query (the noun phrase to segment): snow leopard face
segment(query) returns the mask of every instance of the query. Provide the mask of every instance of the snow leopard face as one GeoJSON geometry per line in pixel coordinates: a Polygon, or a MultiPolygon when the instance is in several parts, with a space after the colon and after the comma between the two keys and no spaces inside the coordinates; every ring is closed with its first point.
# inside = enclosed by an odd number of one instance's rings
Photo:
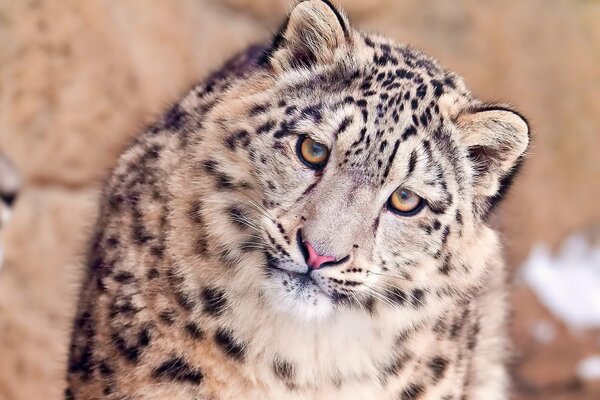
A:
{"type": "Polygon", "coordinates": [[[482,257],[488,250],[480,232],[493,205],[500,199],[529,143],[527,123],[518,113],[504,106],[484,103],[472,97],[461,78],[421,52],[377,35],[369,35],[353,30],[344,16],[327,2],[302,2],[296,7],[253,72],[230,87],[223,100],[211,106],[205,125],[215,136],[204,138],[199,162],[218,190],[217,194],[203,193],[211,213],[230,216],[231,224],[211,223],[217,238],[231,238],[224,253],[239,259],[248,251],[260,249],[265,260],[235,273],[263,288],[274,307],[310,317],[330,315],[334,309],[354,304],[369,309],[375,302],[417,313],[425,306],[460,299],[476,286],[487,269],[482,257]]]}

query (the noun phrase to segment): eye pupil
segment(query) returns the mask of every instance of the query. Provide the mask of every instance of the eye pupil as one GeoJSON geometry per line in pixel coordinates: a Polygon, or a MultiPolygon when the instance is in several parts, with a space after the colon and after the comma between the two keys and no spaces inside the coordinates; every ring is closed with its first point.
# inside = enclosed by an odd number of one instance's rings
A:
{"type": "Polygon", "coordinates": [[[313,141],[311,151],[313,154],[313,156],[318,157],[322,156],[322,155],[324,151],[323,146],[313,141]]]}

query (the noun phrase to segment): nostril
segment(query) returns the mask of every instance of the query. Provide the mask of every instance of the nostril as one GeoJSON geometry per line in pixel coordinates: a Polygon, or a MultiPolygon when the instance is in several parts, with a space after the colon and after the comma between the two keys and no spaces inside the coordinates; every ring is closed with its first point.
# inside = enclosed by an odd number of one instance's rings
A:
{"type": "Polygon", "coordinates": [[[303,256],[305,261],[307,261],[309,257],[309,254],[303,240],[302,235],[301,229],[298,229],[296,237],[297,243],[297,245],[301,252],[303,256]]]}
{"type": "Polygon", "coordinates": [[[336,265],[348,259],[348,255],[341,260],[337,261],[335,257],[331,256],[323,255],[319,254],[312,244],[310,242],[303,240],[302,235],[299,229],[297,235],[297,240],[298,246],[302,253],[304,257],[306,264],[312,269],[318,269],[325,266],[331,266],[336,265]]]}

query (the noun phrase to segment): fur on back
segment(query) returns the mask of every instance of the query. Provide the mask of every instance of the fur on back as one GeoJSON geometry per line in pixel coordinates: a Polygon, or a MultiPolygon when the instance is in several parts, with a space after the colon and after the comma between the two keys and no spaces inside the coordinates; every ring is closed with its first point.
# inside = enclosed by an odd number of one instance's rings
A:
{"type": "Polygon", "coordinates": [[[529,143],[527,123],[518,113],[503,105],[485,103],[471,96],[462,79],[423,53],[375,34],[362,33],[351,27],[346,17],[326,0],[299,1],[270,45],[248,48],[193,90],[136,140],[122,156],[106,184],[97,229],[90,249],[70,351],[66,399],[445,399],[507,399],[504,270],[497,236],[486,224],[487,217],[509,185],[529,143]],[[312,169],[298,157],[298,141],[306,137],[327,147],[330,155],[324,168],[312,169]],[[422,198],[422,208],[414,215],[399,215],[390,209],[388,198],[400,187],[422,198]],[[302,248],[306,240],[319,253],[341,261],[325,268],[309,269],[302,248]]]}

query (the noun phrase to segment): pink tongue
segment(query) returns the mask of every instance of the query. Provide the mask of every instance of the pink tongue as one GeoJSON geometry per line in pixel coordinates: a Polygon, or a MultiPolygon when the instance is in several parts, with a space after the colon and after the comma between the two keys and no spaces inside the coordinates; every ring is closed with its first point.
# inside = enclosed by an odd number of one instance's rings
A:
{"type": "Polygon", "coordinates": [[[318,269],[323,263],[329,262],[336,261],[335,257],[319,255],[315,250],[310,243],[304,242],[308,252],[309,256],[307,262],[310,268],[314,269],[318,269]]]}

